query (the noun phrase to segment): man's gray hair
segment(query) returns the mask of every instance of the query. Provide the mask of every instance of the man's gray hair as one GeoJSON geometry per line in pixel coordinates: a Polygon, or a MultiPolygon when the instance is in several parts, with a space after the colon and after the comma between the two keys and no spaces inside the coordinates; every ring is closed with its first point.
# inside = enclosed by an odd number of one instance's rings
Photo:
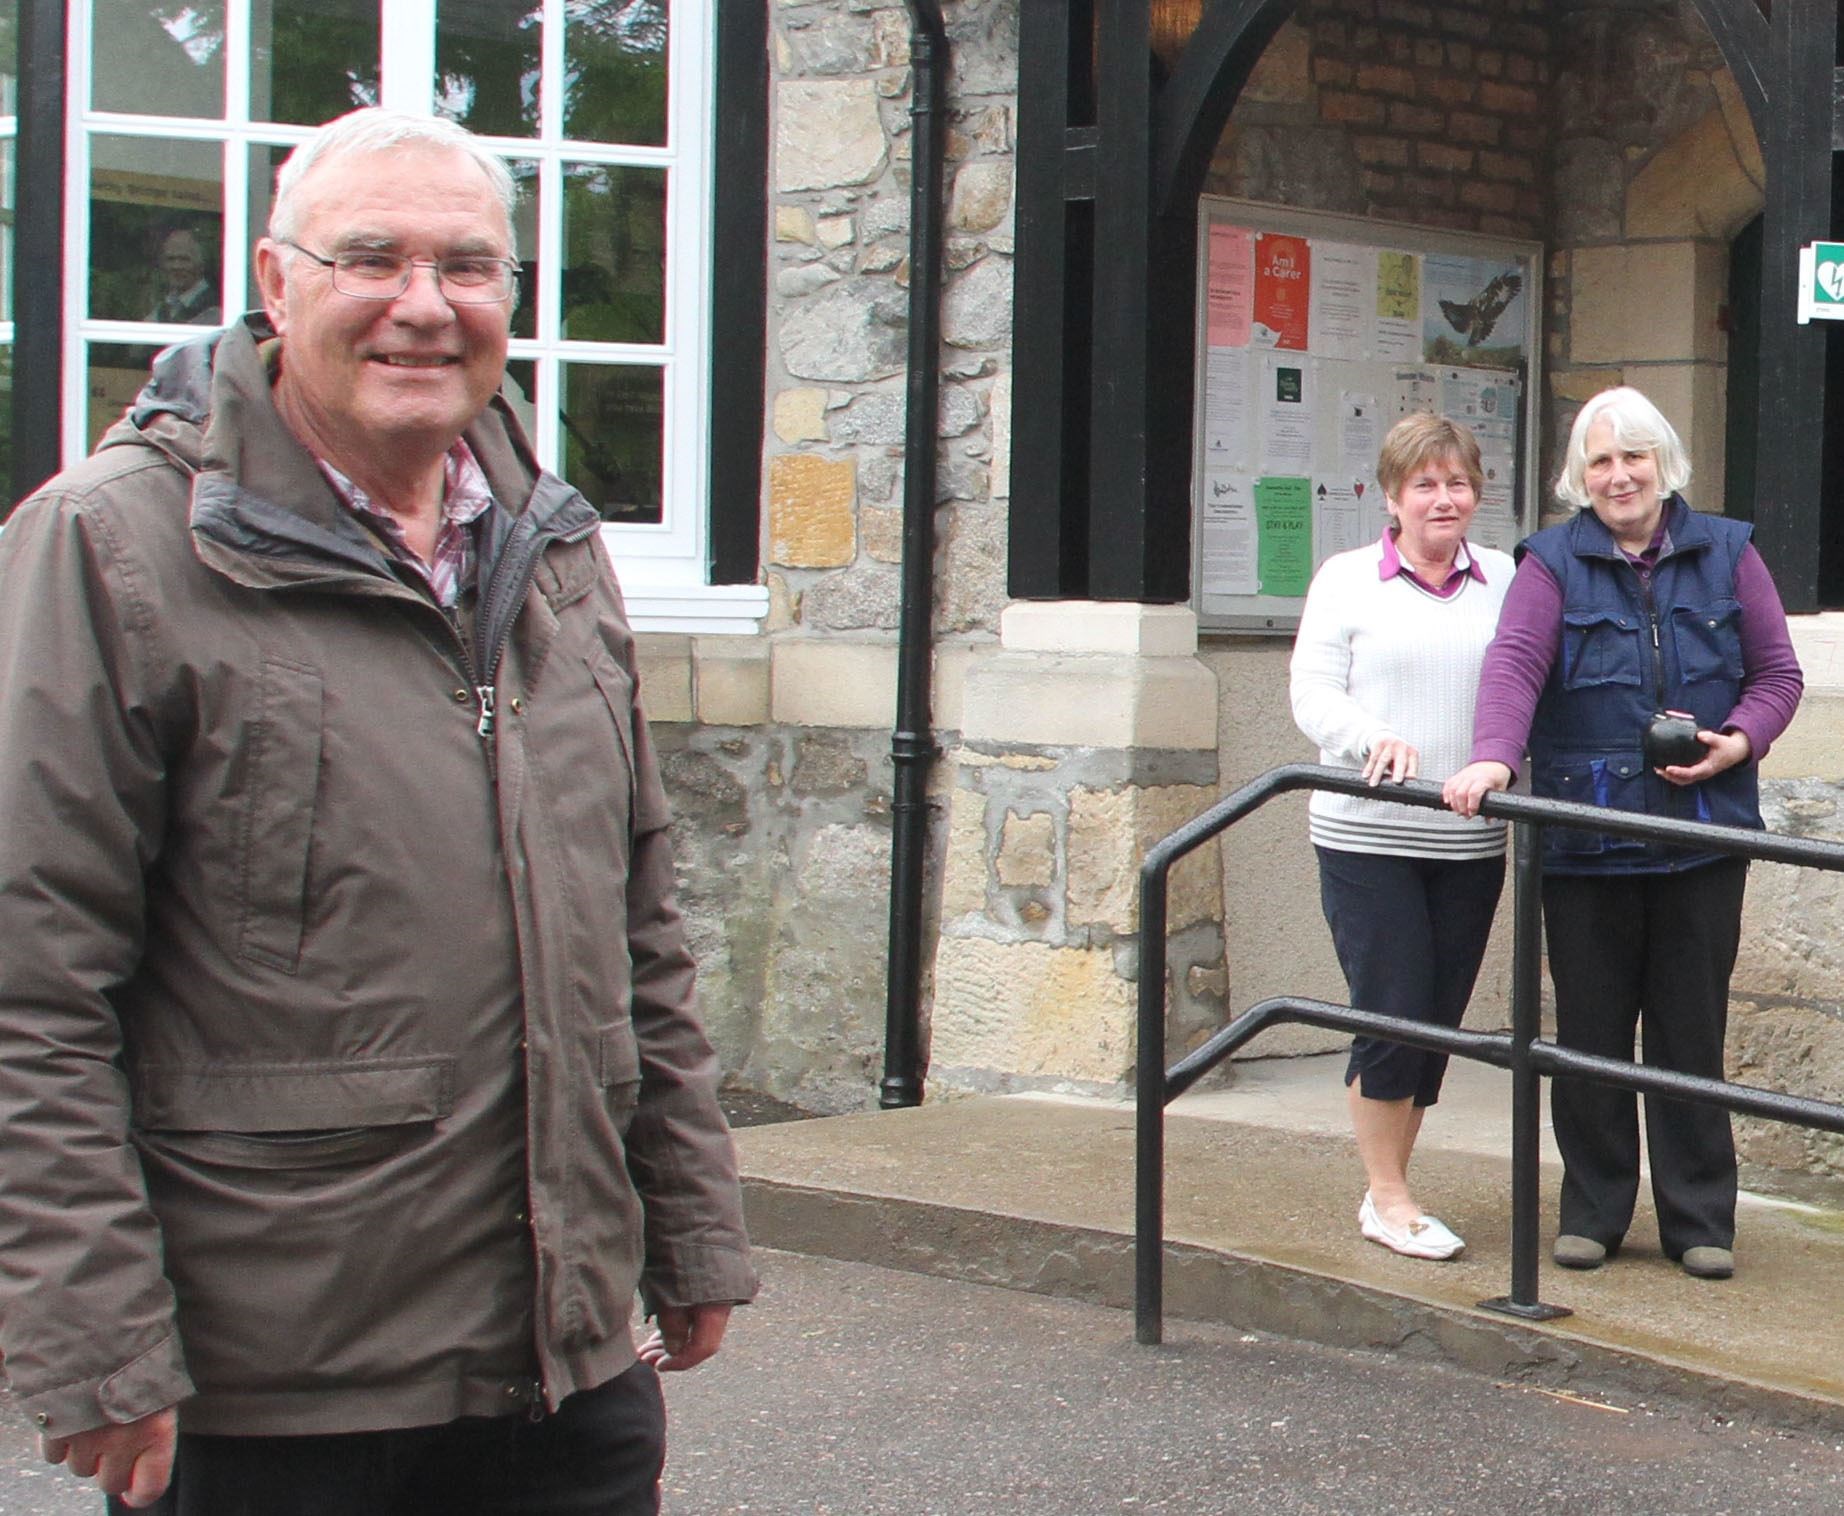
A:
{"type": "Polygon", "coordinates": [[[1660,494],[1668,496],[1681,490],[1691,479],[1690,457],[1679,435],[1652,401],[1635,388],[1623,386],[1600,391],[1583,405],[1572,427],[1555,493],[1562,502],[1578,509],[1589,505],[1590,499],[1585,482],[1587,462],[1586,434],[1597,421],[1608,422],[1616,447],[1655,454],[1660,494]]]}
{"type": "Polygon", "coordinates": [[[276,191],[269,218],[267,235],[277,241],[293,241],[298,230],[298,189],[314,168],[342,157],[380,152],[407,145],[461,152],[476,163],[488,179],[505,212],[516,255],[515,211],[517,187],[503,160],[466,129],[448,120],[381,107],[366,107],[329,121],[291,153],[277,174],[276,191]]]}

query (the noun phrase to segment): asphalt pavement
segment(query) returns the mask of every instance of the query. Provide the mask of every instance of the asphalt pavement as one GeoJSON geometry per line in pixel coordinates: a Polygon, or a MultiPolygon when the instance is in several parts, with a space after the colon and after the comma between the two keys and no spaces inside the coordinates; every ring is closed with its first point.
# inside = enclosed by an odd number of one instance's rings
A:
{"type": "MultiPolygon", "coordinates": [[[[1844,1443],[1722,1418],[1695,1404],[1588,1399],[1497,1382],[1437,1364],[1333,1350],[1207,1324],[1174,1323],[1163,1348],[1136,1347],[1127,1314],[1078,1302],[767,1250],[762,1252],[763,1298],[737,1315],[725,1351],[698,1371],[668,1377],[671,1445],[665,1487],[665,1516],[985,1516],[1018,1509],[1040,1516],[1102,1516],[1106,1513],[1437,1516],[1517,1511],[1522,1516],[1594,1510],[1775,1516],[1844,1509],[1844,1443]]],[[[37,1464],[31,1435],[10,1404],[0,1411],[0,1516],[97,1516],[102,1503],[66,1474],[37,1464]]]]}

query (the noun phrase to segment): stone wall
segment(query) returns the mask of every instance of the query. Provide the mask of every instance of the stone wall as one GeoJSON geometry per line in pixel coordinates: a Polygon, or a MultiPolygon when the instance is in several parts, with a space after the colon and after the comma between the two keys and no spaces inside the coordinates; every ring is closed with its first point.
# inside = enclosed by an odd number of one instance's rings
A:
{"type": "MultiPolygon", "coordinates": [[[[764,446],[763,559],[771,612],[759,638],[643,637],[644,674],[676,811],[682,898],[699,958],[705,1014],[729,1079],[818,1111],[839,1111],[874,1104],[882,1059],[890,865],[890,732],[894,721],[909,292],[911,21],[902,0],[768,0],[772,31],[768,374],[762,414],[716,422],[760,428],[764,446]]],[[[1009,446],[1016,0],[948,0],[947,222],[936,558],[934,726],[955,730],[966,667],[994,642],[1004,598],[1009,446]]],[[[936,769],[924,963],[931,959],[949,779],[936,769]]]]}

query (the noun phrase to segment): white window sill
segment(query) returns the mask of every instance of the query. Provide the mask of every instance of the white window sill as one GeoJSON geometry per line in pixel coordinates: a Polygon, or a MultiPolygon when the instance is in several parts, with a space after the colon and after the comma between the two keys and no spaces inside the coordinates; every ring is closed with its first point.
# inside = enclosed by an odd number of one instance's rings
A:
{"type": "Polygon", "coordinates": [[[768,610],[768,591],[764,585],[691,586],[651,583],[631,571],[622,575],[622,588],[632,628],[635,632],[749,636],[757,635],[768,610]]]}

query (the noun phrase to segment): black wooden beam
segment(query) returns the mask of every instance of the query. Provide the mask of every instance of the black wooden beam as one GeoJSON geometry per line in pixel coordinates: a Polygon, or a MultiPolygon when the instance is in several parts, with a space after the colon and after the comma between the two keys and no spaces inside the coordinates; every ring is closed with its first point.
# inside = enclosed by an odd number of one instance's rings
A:
{"type": "Polygon", "coordinates": [[[722,0],[717,8],[716,101],[713,189],[714,248],[710,338],[709,569],[712,584],[753,584],[759,572],[762,434],[759,425],[733,424],[742,417],[761,417],[765,380],[769,83],[767,10],[759,0],[722,0]]]}
{"type": "Polygon", "coordinates": [[[61,402],[65,184],[64,119],[68,73],[64,7],[60,0],[19,0],[17,141],[12,303],[14,326],[11,407],[12,475],[6,497],[8,510],[61,467],[61,402]]]}
{"type": "MultiPolygon", "coordinates": [[[[1754,539],[1773,573],[1788,611],[1811,612],[1820,606],[1826,355],[1826,324],[1797,325],[1797,248],[1831,232],[1833,83],[1837,53],[1837,0],[1778,0],[1769,26],[1768,109],[1757,120],[1766,167],[1761,315],[1762,341],[1757,434],[1776,441],[1759,452],[1754,539]]],[[[1730,0],[1739,12],[1752,8],[1752,0],[1730,0]]]]}
{"type": "Polygon", "coordinates": [[[1019,98],[1013,347],[1014,379],[1011,492],[1008,520],[1008,593],[1015,598],[1077,598],[1086,594],[1086,458],[1071,466],[1086,437],[1086,320],[1070,322],[1072,301],[1086,307],[1084,240],[1093,233],[1091,217],[1070,212],[1071,161],[1093,160],[1092,129],[1083,129],[1072,149],[1072,73],[1084,61],[1071,56],[1082,9],[1063,0],[1023,0],[1019,17],[1019,98]]]}
{"type": "Polygon", "coordinates": [[[1169,513],[1155,516],[1149,491],[1149,402],[1155,349],[1154,241],[1151,211],[1152,84],[1148,0],[1106,0],[1100,8],[1098,42],[1098,153],[1095,209],[1094,364],[1090,418],[1090,598],[1156,602],[1183,599],[1187,591],[1189,547],[1172,536],[1169,513]]]}

